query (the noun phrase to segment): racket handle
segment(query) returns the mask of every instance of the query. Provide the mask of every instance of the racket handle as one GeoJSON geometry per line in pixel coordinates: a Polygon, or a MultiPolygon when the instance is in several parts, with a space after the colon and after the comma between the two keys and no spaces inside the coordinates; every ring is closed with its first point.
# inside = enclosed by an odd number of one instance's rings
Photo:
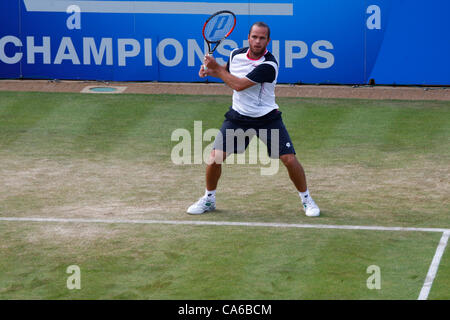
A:
{"type": "MultiPolygon", "coordinates": [[[[206,71],[208,68],[207,69],[206,65],[203,64],[203,69],[206,71]]],[[[213,53],[210,52],[206,55],[209,56],[213,53]]]]}

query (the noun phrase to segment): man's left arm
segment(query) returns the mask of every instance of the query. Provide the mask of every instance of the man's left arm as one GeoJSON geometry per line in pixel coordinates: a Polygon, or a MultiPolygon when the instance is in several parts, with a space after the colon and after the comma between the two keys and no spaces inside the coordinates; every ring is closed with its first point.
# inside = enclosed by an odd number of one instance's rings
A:
{"type": "Polygon", "coordinates": [[[232,89],[237,91],[241,91],[246,89],[256,84],[256,83],[245,77],[241,78],[233,75],[228,71],[226,66],[222,66],[218,64],[216,60],[211,56],[205,56],[204,64],[207,68],[205,72],[208,75],[219,78],[225,82],[232,89]]]}

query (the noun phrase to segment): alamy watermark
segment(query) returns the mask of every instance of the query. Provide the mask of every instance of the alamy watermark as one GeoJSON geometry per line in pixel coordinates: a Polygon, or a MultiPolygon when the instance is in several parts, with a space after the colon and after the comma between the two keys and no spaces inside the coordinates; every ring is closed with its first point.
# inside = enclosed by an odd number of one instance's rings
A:
{"type": "Polygon", "coordinates": [[[375,265],[371,265],[367,267],[366,272],[366,273],[371,274],[367,280],[366,283],[367,288],[370,290],[376,289],[379,290],[381,289],[381,270],[379,266],[375,265]]]}
{"type": "Polygon", "coordinates": [[[77,289],[77,290],[81,289],[81,270],[79,266],[77,265],[71,265],[67,267],[66,272],[68,274],[72,274],[67,278],[66,285],[67,289],[72,290],[77,289]]]}
{"type": "Polygon", "coordinates": [[[173,131],[171,135],[171,141],[179,141],[172,149],[171,156],[172,162],[177,165],[188,164],[209,164],[213,161],[219,164],[223,162],[226,164],[258,164],[262,165],[260,169],[261,175],[273,175],[277,173],[279,169],[279,129],[274,129],[270,130],[270,137],[268,129],[261,129],[257,130],[253,129],[244,130],[240,129],[235,130],[231,129],[226,129],[226,134],[224,138],[219,129],[211,128],[203,131],[202,121],[194,121],[194,126],[193,137],[188,129],[180,128],[173,131]],[[214,148],[214,145],[222,145],[225,141],[227,156],[224,162],[220,153],[216,153],[214,158],[211,158],[211,152],[214,148]],[[270,140],[270,150],[268,148],[265,142],[270,140]],[[203,147],[204,142],[212,142],[205,147],[203,147]],[[248,158],[245,150],[248,149],[248,158]],[[238,153],[233,153],[234,149],[238,153]],[[268,150],[271,153],[269,157],[268,150]]]}

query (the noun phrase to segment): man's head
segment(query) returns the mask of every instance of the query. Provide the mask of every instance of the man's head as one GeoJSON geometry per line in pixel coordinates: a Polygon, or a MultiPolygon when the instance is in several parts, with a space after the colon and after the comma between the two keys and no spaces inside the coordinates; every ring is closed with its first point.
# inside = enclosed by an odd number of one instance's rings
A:
{"type": "Polygon", "coordinates": [[[251,34],[253,27],[261,27],[266,29],[267,33],[267,38],[270,39],[270,30],[269,26],[265,23],[261,21],[257,22],[255,22],[251,27],[249,31],[249,35],[251,34]]]}
{"type": "Polygon", "coordinates": [[[270,29],[268,25],[263,22],[255,22],[251,27],[249,31],[248,39],[249,43],[250,51],[253,57],[257,57],[258,58],[262,56],[265,52],[268,44],[270,40],[270,29]]]}

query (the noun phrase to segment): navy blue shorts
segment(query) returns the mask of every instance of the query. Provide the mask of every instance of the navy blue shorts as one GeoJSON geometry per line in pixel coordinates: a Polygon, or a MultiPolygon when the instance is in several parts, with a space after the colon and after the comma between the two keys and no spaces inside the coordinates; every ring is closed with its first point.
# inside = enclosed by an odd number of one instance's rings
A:
{"type": "Polygon", "coordinates": [[[279,156],[286,154],[296,154],[294,147],[287,130],[282,120],[281,115],[283,113],[276,109],[261,117],[248,117],[240,114],[231,108],[225,115],[225,119],[219,133],[216,137],[214,144],[214,149],[221,150],[230,153],[243,153],[247,148],[252,138],[256,136],[266,144],[269,156],[272,158],[279,158],[279,156]]]}

